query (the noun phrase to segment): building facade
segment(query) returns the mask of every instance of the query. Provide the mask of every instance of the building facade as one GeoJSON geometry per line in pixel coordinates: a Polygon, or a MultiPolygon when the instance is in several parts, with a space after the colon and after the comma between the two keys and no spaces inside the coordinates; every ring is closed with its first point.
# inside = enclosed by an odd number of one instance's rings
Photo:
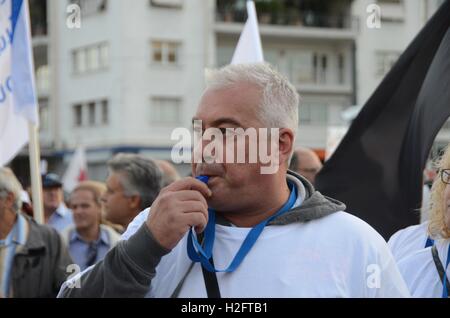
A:
{"type": "MultiPolygon", "coordinates": [[[[246,19],[245,0],[135,0],[131,1],[109,0],[30,0],[36,76],[40,107],[42,157],[48,161],[48,169],[62,173],[78,144],[86,147],[90,178],[102,180],[107,176],[105,162],[116,152],[129,151],[160,159],[170,159],[171,150],[176,141],[170,138],[175,127],[189,127],[204,86],[204,68],[222,66],[229,63],[246,19]]],[[[296,144],[313,148],[322,156],[326,147],[328,127],[347,125],[341,113],[353,105],[363,105],[398,57],[443,0],[343,0],[339,1],[273,0],[256,0],[256,5],[265,60],[271,63],[295,85],[302,97],[299,113],[299,127],[296,144]],[[367,9],[373,3],[381,9],[381,28],[370,28],[367,22],[373,12],[367,9]]],[[[14,162],[15,167],[25,169],[27,163],[26,150],[14,162]]],[[[450,129],[443,129],[436,142],[450,142],[450,129]]],[[[178,166],[183,175],[189,173],[189,164],[178,166]]]]}

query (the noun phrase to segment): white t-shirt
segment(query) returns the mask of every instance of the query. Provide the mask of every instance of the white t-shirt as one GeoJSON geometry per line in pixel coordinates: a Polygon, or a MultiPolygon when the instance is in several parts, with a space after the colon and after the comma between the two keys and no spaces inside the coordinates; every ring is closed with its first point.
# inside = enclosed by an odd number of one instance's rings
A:
{"type": "MultiPolygon", "coordinates": [[[[386,243],[380,235],[365,222],[345,212],[338,212],[322,218],[305,223],[295,223],[287,225],[266,227],[257,241],[238,268],[232,273],[217,273],[218,283],[222,297],[398,297],[409,296],[409,292],[386,243]]],[[[186,251],[187,234],[172,251],[163,257],[156,269],[156,275],[152,281],[148,297],[170,297],[178,284],[187,271],[191,263],[186,251]]],[[[250,229],[217,225],[213,253],[215,267],[221,269],[228,267],[250,229]]],[[[206,297],[206,290],[200,266],[197,262],[187,277],[178,297],[206,297]]],[[[147,209],[135,219],[124,235],[125,239],[137,230],[149,214],[147,209]]]]}
{"type": "MultiPolygon", "coordinates": [[[[439,298],[442,297],[443,285],[441,281],[432,256],[431,247],[419,250],[411,255],[404,258],[397,263],[402,274],[413,297],[439,298]]],[[[450,240],[437,240],[435,244],[438,251],[440,260],[444,267],[447,257],[450,240]]],[[[447,278],[450,274],[450,269],[447,269],[447,278]]]]}
{"type": "Polygon", "coordinates": [[[428,235],[427,230],[429,222],[424,222],[424,223],[417,225],[410,226],[406,228],[400,230],[393,234],[389,240],[388,243],[393,255],[397,262],[405,257],[425,248],[426,243],[428,235]]]}

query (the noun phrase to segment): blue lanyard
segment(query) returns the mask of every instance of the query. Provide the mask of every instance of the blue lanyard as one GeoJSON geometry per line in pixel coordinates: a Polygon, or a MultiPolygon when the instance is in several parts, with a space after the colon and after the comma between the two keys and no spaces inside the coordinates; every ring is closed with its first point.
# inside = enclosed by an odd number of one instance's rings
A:
{"type": "Polygon", "coordinates": [[[446,263],[444,271],[443,284],[443,289],[442,298],[448,298],[447,280],[447,269],[449,265],[450,261],[450,242],[449,245],[448,250],[446,263]]]}
{"type": "Polygon", "coordinates": [[[187,252],[190,259],[194,262],[200,262],[204,268],[211,272],[233,272],[238,267],[255,243],[266,225],[275,218],[290,210],[297,200],[297,196],[296,187],[292,184],[290,184],[291,192],[288,200],[278,212],[260,223],[251,229],[231,263],[226,269],[217,269],[211,264],[210,260],[212,256],[212,252],[215,238],[215,211],[211,209],[208,210],[209,219],[204,234],[204,247],[201,246],[195,236],[192,228],[188,233],[187,252]]]}
{"type": "Polygon", "coordinates": [[[434,240],[432,239],[428,236],[426,241],[425,248],[430,247],[432,247],[434,244],[434,240]]]}

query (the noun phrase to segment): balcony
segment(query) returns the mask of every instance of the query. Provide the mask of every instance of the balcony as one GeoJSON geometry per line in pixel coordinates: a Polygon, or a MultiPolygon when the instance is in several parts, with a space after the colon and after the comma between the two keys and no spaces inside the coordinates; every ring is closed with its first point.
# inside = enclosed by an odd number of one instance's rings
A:
{"type": "MultiPolygon", "coordinates": [[[[342,40],[347,41],[353,41],[357,34],[359,27],[359,19],[350,15],[350,7],[351,1],[344,0],[336,2],[316,0],[312,1],[304,0],[256,0],[255,3],[258,20],[260,27],[260,33],[262,37],[293,39],[322,39],[338,41],[342,40]]],[[[234,36],[240,34],[247,17],[245,1],[239,0],[217,0],[214,29],[217,34],[228,35],[234,36]]]]}
{"type": "MultiPolygon", "coordinates": [[[[293,11],[287,11],[285,12],[257,12],[258,20],[259,24],[264,25],[289,26],[298,27],[344,29],[354,30],[358,28],[358,21],[357,17],[342,15],[326,15],[309,11],[305,12],[293,11]]],[[[216,22],[235,23],[245,23],[247,16],[247,11],[245,10],[222,9],[218,8],[216,12],[216,22]]]]}

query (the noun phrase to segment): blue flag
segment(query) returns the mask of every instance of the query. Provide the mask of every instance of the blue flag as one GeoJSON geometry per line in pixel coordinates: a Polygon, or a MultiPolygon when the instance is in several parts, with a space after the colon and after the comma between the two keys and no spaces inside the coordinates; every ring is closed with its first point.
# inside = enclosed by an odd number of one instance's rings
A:
{"type": "Polygon", "coordinates": [[[28,2],[23,0],[0,0],[0,166],[4,165],[14,158],[19,151],[28,141],[28,121],[38,125],[38,115],[37,100],[35,91],[33,57],[32,53],[30,29],[28,2]]]}

